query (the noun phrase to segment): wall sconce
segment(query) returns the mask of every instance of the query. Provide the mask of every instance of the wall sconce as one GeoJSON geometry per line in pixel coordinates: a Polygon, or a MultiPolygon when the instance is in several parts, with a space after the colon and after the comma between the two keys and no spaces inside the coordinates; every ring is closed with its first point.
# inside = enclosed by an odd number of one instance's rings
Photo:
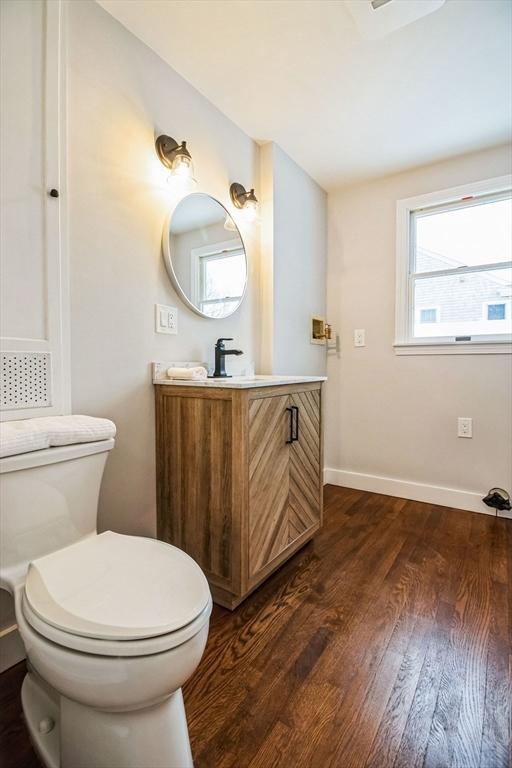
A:
{"type": "Polygon", "coordinates": [[[232,183],[230,187],[230,196],[234,206],[244,212],[245,216],[243,217],[250,221],[255,221],[258,219],[259,211],[259,203],[252,188],[248,193],[240,183],[232,183]]]}
{"type": "Polygon", "coordinates": [[[186,140],[179,144],[171,137],[164,135],[160,135],[156,140],[155,144],[157,153],[162,164],[169,169],[171,173],[171,177],[177,177],[195,183],[194,172],[192,157],[186,146],[186,140]]]}

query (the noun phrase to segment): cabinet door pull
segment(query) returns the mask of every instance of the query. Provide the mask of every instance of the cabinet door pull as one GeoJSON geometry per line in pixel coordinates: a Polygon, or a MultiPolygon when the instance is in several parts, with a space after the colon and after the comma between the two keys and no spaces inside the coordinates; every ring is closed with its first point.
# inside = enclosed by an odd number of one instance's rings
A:
{"type": "Polygon", "coordinates": [[[294,405],[292,408],[295,413],[295,427],[294,434],[292,440],[293,441],[298,441],[299,439],[299,407],[294,405]]]}
{"type": "Polygon", "coordinates": [[[293,405],[292,407],[288,407],[287,406],[286,411],[288,411],[290,415],[289,426],[289,439],[285,440],[287,444],[290,444],[294,442],[294,414],[293,405]]]}

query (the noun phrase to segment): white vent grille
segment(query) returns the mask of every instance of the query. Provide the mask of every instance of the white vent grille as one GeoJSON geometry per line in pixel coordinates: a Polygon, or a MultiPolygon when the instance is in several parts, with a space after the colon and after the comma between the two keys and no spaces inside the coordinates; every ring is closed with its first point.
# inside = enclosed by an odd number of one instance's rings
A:
{"type": "Polygon", "coordinates": [[[17,352],[3,352],[1,358],[0,391],[0,410],[9,410],[46,407],[51,406],[51,353],[17,352]]]}

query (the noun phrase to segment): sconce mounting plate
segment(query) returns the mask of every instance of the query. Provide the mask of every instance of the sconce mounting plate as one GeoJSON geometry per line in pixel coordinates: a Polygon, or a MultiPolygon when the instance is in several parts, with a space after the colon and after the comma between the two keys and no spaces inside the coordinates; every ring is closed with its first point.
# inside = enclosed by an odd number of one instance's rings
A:
{"type": "Polygon", "coordinates": [[[232,183],[230,187],[230,196],[233,203],[239,209],[243,208],[247,194],[246,190],[242,184],[236,183],[232,183]]]}
{"type": "Polygon", "coordinates": [[[156,150],[160,160],[167,168],[171,169],[175,151],[180,145],[171,137],[161,134],[156,140],[155,144],[156,150]]]}

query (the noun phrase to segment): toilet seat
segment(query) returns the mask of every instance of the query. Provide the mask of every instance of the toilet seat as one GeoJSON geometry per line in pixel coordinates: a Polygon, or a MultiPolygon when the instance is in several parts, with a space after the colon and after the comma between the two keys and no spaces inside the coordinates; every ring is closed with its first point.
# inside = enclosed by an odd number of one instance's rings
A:
{"type": "Polygon", "coordinates": [[[24,618],[33,630],[50,641],[67,649],[91,655],[102,656],[127,657],[147,656],[164,652],[179,646],[196,635],[208,621],[213,605],[211,598],[205,608],[198,617],[184,627],[173,632],[155,637],[132,641],[104,640],[81,636],[60,630],[45,622],[33,612],[23,594],[21,606],[24,618]]]}
{"type": "Polygon", "coordinates": [[[194,560],[181,550],[158,540],[117,534],[109,531],[81,541],[31,562],[25,583],[22,605],[23,615],[35,631],[52,641],[71,649],[92,654],[130,656],[157,653],[183,643],[204,625],[211,611],[211,596],[206,578],[194,560]]]}

